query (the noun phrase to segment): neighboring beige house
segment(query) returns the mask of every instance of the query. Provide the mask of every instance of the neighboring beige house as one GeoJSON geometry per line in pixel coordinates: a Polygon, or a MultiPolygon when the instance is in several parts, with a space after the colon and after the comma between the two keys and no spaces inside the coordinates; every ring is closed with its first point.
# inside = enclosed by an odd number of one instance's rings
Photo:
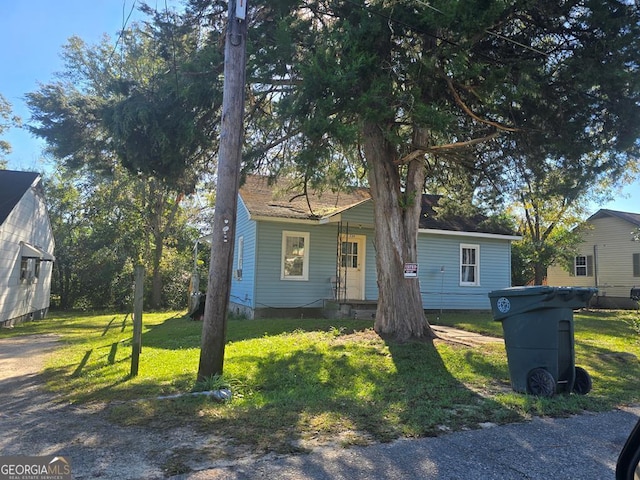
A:
{"type": "Polygon", "coordinates": [[[572,268],[569,272],[561,266],[557,265],[550,266],[547,273],[547,284],[554,286],[581,286],[598,288],[598,295],[592,300],[592,305],[608,308],[637,308],[638,304],[630,299],[631,289],[640,287],[640,242],[635,234],[640,226],[640,214],[601,209],[586,220],[585,225],[581,229],[583,233],[583,242],[578,248],[578,254],[574,259],[572,268]]]}

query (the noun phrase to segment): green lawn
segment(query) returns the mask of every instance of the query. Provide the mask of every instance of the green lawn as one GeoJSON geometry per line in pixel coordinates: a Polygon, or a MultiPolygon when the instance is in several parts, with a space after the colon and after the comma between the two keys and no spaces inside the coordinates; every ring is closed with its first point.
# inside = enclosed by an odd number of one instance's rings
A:
{"type": "MultiPolygon", "coordinates": [[[[138,377],[129,378],[132,328],[130,315],[51,314],[51,318],[0,331],[0,338],[33,333],[55,332],[61,335],[62,347],[53,355],[44,371],[49,388],[71,402],[106,402],[113,422],[159,428],[190,424],[197,429],[215,430],[234,441],[262,451],[289,451],[301,448],[299,440],[335,440],[349,445],[407,437],[436,435],[445,431],[473,428],[484,422],[502,423],[519,421],[534,415],[566,415],[588,410],[597,411],[640,401],[639,335],[640,312],[577,312],[575,318],[576,364],[586,368],[593,378],[593,390],[586,396],[558,395],[548,400],[511,391],[504,347],[500,343],[473,348],[442,342],[397,344],[383,341],[371,330],[372,320],[281,319],[273,320],[229,320],[224,379],[232,385],[233,401],[222,405],[200,395],[160,401],[157,396],[194,391],[202,324],[177,313],[144,314],[143,346],[138,377]]],[[[430,321],[497,336],[502,335],[500,322],[493,322],[489,313],[445,313],[437,320],[430,315],[430,321]]]]}

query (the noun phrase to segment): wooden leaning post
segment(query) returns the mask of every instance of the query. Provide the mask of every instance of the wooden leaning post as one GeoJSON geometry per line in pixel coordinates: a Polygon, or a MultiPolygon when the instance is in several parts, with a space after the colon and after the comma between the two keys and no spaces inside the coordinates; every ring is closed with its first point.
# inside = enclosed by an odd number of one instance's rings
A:
{"type": "Polygon", "coordinates": [[[132,352],[130,377],[134,377],[138,375],[139,359],[142,347],[142,321],[144,282],[144,266],[138,264],[135,268],[134,277],[135,281],[134,286],[134,301],[133,324],[133,329],[132,352]]]}

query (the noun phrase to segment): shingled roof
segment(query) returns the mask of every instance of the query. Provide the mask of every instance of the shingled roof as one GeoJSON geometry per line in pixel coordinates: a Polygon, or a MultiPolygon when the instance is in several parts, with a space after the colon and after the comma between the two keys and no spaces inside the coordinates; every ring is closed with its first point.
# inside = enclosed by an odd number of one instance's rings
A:
{"type": "Polygon", "coordinates": [[[625,212],[618,211],[605,209],[601,209],[589,218],[589,220],[611,216],[624,220],[640,228],[640,214],[625,212]]]}
{"type": "Polygon", "coordinates": [[[479,214],[471,216],[444,215],[437,211],[439,200],[443,197],[440,195],[432,195],[424,194],[422,197],[422,209],[419,224],[419,228],[424,229],[463,232],[484,233],[502,235],[515,235],[513,232],[487,221],[489,217],[479,214]]]}
{"type": "MultiPolygon", "coordinates": [[[[314,220],[327,218],[354,207],[371,199],[369,190],[364,188],[356,188],[346,192],[335,192],[330,189],[319,191],[311,189],[305,197],[302,184],[291,179],[281,178],[274,181],[265,176],[249,175],[240,189],[240,195],[252,217],[263,217],[314,220]]],[[[437,212],[438,203],[442,196],[425,194],[422,197],[422,209],[418,227],[425,229],[461,232],[485,233],[503,235],[514,235],[513,232],[497,228],[486,223],[487,217],[480,215],[470,217],[450,216],[444,217],[437,212]]]]}
{"type": "Polygon", "coordinates": [[[39,173],[29,172],[25,172],[6,170],[0,170],[0,225],[2,225],[11,212],[27,191],[30,188],[35,185],[36,181],[39,177],[39,173]]]}
{"type": "Polygon", "coordinates": [[[335,192],[330,189],[322,190],[309,190],[305,196],[302,184],[291,179],[281,178],[275,181],[265,176],[249,175],[240,189],[240,195],[251,216],[282,218],[315,220],[332,216],[357,205],[370,199],[368,189],[358,188],[346,192],[335,192]]]}

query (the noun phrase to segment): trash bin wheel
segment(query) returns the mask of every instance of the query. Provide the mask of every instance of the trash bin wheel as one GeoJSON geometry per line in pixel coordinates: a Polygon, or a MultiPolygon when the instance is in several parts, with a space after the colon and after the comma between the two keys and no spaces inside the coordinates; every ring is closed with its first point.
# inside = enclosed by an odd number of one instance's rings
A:
{"type": "Polygon", "coordinates": [[[589,374],[584,368],[576,366],[575,369],[575,377],[574,384],[572,390],[575,394],[585,395],[591,391],[592,387],[592,382],[591,378],[589,374]]]}
{"type": "Polygon", "coordinates": [[[527,392],[536,396],[551,397],[555,394],[556,388],[556,382],[552,374],[543,368],[535,368],[528,373],[527,378],[527,392]]]}

